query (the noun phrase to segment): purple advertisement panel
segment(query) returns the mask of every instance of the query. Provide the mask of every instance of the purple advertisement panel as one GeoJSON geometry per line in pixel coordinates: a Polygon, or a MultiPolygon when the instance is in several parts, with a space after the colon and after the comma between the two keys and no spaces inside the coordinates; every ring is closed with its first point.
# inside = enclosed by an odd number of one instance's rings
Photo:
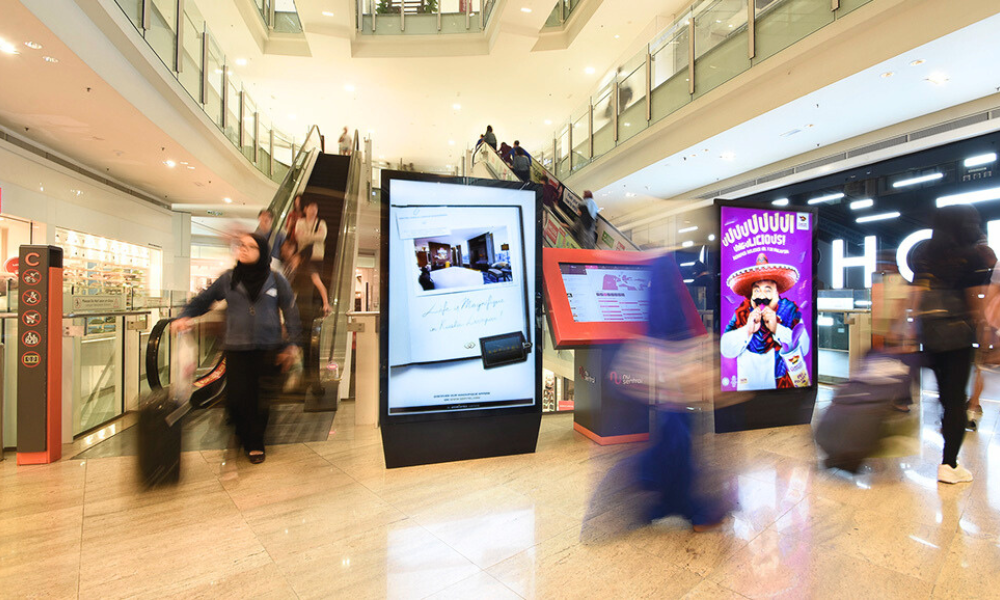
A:
{"type": "Polygon", "coordinates": [[[815,215],[810,213],[722,206],[720,217],[720,275],[721,373],[721,391],[786,389],[810,387],[814,380],[811,342],[813,331],[813,234],[815,215]]]}

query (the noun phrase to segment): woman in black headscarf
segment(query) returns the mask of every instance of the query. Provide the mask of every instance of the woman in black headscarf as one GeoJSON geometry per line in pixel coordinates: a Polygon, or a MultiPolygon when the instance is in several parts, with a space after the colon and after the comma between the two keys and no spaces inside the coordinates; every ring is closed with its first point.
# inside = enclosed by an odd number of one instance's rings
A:
{"type": "Polygon", "coordinates": [[[216,301],[227,300],[226,327],[223,347],[225,351],[227,384],[227,410],[250,462],[259,463],[264,461],[264,433],[268,422],[270,393],[278,388],[279,366],[288,367],[299,352],[300,323],[291,288],[285,277],[269,268],[270,254],[266,238],[256,233],[242,235],[236,248],[237,260],[235,267],[221,276],[207,289],[191,300],[173,326],[177,331],[189,330],[191,319],[207,312],[216,301]],[[289,340],[283,338],[281,316],[283,314],[289,340]]]}
{"type": "Polygon", "coordinates": [[[942,429],[944,444],[942,464],[938,467],[938,481],[951,484],[973,481],[972,473],[958,464],[957,458],[964,437],[966,422],[966,391],[974,355],[973,344],[976,340],[977,323],[981,318],[981,296],[988,284],[991,270],[982,253],[976,249],[981,235],[979,211],[968,205],[954,205],[939,209],[934,218],[932,238],[919,249],[915,262],[915,284],[918,289],[921,340],[938,384],[939,399],[943,408],[942,429]]]}

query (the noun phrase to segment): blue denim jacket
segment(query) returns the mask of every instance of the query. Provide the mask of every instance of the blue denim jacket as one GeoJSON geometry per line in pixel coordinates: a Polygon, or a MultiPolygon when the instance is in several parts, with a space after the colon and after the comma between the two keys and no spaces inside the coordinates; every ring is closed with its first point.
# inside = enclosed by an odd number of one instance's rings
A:
{"type": "Polygon", "coordinates": [[[281,274],[272,271],[255,302],[251,303],[244,286],[240,284],[233,290],[231,286],[233,271],[229,270],[223,274],[208,288],[191,300],[182,313],[180,317],[197,317],[207,312],[216,301],[227,300],[226,329],[223,347],[227,350],[273,349],[283,347],[289,343],[300,344],[301,329],[299,315],[289,283],[281,274]],[[284,316],[288,337],[287,341],[283,338],[279,309],[284,316]]]}

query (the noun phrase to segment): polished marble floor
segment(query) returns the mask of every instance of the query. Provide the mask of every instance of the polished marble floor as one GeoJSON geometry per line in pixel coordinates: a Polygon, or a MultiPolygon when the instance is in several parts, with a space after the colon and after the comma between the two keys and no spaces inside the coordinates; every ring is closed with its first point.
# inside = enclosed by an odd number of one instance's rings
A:
{"type": "Polygon", "coordinates": [[[968,434],[961,458],[977,477],[974,483],[945,487],[934,480],[941,450],[936,399],[924,397],[918,454],[905,458],[877,459],[858,477],[820,471],[809,425],[712,436],[712,454],[726,467],[737,487],[738,507],[719,530],[697,534],[677,518],[628,532],[614,527],[615,511],[587,516],[591,494],[607,470],[637,449],[632,445],[599,447],[572,430],[572,414],[544,416],[536,454],[393,470],[384,469],[378,431],[353,427],[353,406],[348,403],[336,415],[328,440],[272,446],[263,465],[252,465],[229,449],[184,452],[182,485],[144,494],[136,489],[134,456],[70,459],[49,466],[17,467],[11,454],[0,465],[0,598],[458,598],[987,598],[1000,596],[1000,442],[996,434],[1000,405],[987,401],[981,431],[968,434]]]}

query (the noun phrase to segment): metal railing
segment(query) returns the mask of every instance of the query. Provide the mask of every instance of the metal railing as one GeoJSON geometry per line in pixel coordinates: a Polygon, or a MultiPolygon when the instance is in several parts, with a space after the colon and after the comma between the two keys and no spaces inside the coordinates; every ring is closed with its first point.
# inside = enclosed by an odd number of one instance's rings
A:
{"type": "Polygon", "coordinates": [[[408,35],[470,33],[484,30],[488,24],[497,0],[356,0],[356,27],[359,32],[366,35],[408,35]]]}
{"type": "Polygon", "coordinates": [[[255,0],[255,6],[264,24],[269,30],[281,33],[302,33],[303,30],[294,0],[255,0]]]}
{"type": "MultiPolygon", "coordinates": [[[[279,182],[284,178],[296,147],[295,138],[272,127],[268,116],[260,111],[233,71],[232,67],[194,2],[183,0],[114,0],[169,71],[215,124],[258,170],[274,181],[279,182]]],[[[292,19],[284,17],[275,23],[276,15],[287,15],[284,11],[275,12],[274,0],[256,0],[257,8],[266,12],[273,20],[265,22],[276,31],[284,31],[292,19]]]]}
{"type": "Polygon", "coordinates": [[[581,4],[583,0],[558,0],[544,25],[545,28],[553,28],[562,27],[569,19],[573,11],[581,4]]]}
{"type": "Polygon", "coordinates": [[[696,0],[689,8],[681,12],[673,24],[661,31],[643,50],[624,62],[608,75],[584,105],[575,111],[553,132],[551,148],[536,152],[536,157],[545,164],[550,164],[558,177],[564,178],[585,167],[658,121],[763,61],[872,0],[696,0]]]}

